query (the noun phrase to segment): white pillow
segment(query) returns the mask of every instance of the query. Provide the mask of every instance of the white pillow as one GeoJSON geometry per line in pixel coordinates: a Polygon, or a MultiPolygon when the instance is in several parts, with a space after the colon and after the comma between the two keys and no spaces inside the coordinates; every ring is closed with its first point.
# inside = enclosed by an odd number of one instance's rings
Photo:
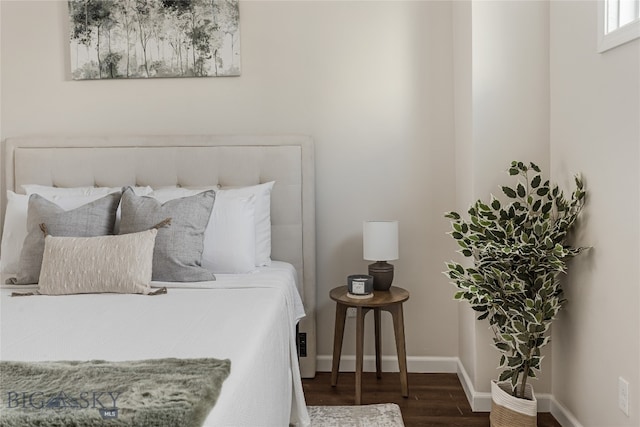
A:
{"type": "Polygon", "coordinates": [[[16,274],[19,269],[19,261],[23,243],[27,233],[27,222],[28,196],[16,194],[12,191],[7,191],[7,207],[5,213],[5,217],[2,238],[0,245],[0,272],[7,274],[16,274]]]}
{"type": "Polygon", "coordinates": [[[271,219],[270,214],[271,198],[271,194],[275,181],[257,185],[237,188],[226,188],[216,191],[216,196],[227,193],[230,196],[241,197],[245,196],[255,195],[256,199],[256,211],[255,215],[256,239],[256,266],[269,266],[271,263],[271,219]]]}
{"type": "Polygon", "coordinates": [[[237,197],[222,193],[217,193],[209,224],[205,231],[204,238],[204,248],[202,256],[202,266],[215,273],[247,273],[255,270],[255,196],[251,195],[247,197],[237,197]]]}
{"type": "MultiPolygon", "coordinates": [[[[210,219],[204,234],[204,245],[202,257],[202,266],[215,274],[230,273],[247,273],[253,271],[256,265],[256,227],[255,222],[257,199],[253,194],[243,195],[235,191],[217,190],[214,204],[210,219]]],[[[153,191],[150,195],[161,203],[180,198],[192,196],[212,188],[211,187],[194,189],[190,188],[164,188],[153,191]]]]}
{"type": "Polygon", "coordinates": [[[205,191],[214,190],[214,192],[217,188],[215,185],[210,187],[189,188],[179,187],[167,187],[156,189],[147,195],[152,197],[159,201],[160,203],[164,204],[165,202],[179,198],[188,197],[198,194],[205,191]]]}
{"type": "MultiPolygon", "coordinates": [[[[115,192],[121,191],[123,187],[55,187],[32,184],[26,184],[21,186],[28,196],[35,193],[40,195],[50,201],[55,202],[54,197],[84,196],[103,196],[115,192]]],[[[150,186],[139,186],[137,187],[133,187],[135,195],[142,196],[150,194],[153,190],[150,186]]]]}
{"type": "Polygon", "coordinates": [[[89,186],[83,187],[56,187],[33,184],[26,184],[21,186],[28,196],[35,193],[47,198],[47,196],[88,196],[97,194],[104,195],[108,194],[110,192],[108,187],[93,187],[89,186]]]}

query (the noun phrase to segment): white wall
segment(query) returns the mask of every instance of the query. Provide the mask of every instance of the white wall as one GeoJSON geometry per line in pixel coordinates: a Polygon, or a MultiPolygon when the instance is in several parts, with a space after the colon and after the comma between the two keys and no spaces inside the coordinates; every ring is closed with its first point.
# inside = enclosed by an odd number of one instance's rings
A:
{"type": "MultiPolygon", "coordinates": [[[[456,181],[456,201],[455,210],[462,213],[467,211],[471,201],[475,199],[473,180],[474,163],[473,146],[473,69],[472,26],[473,22],[471,1],[463,0],[452,3],[452,19],[454,66],[454,122],[456,181]]],[[[476,324],[474,312],[465,302],[458,305],[459,338],[458,349],[461,362],[471,379],[475,379],[477,355],[476,348],[476,324]]],[[[470,264],[470,260],[458,256],[458,261],[470,264]]]]}
{"type": "MultiPolygon", "coordinates": [[[[549,75],[548,71],[549,19],[547,2],[535,1],[506,2],[502,1],[457,2],[454,7],[455,75],[455,123],[458,208],[464,212],[473,201],[479,198],[488,200],[491,194],[504,199],[499,186],[515,182],[506,172],[511,160],[533,161],[548,173],[549,157],[549,75]]],[[[476,392],[489,392],[490,380],[496,378],[499,354],[492,346],[492,334],[486,321],[476,322],[472,312],[463,306],[460,310],[460,358],[476,392]]],[[[542,366],[542,373],[534,386],[537,393],[551,392],[551,364],[545,359],[542,366]]]]}
{"type": "Polygon", "coordinates": [[[601,54],[596,53],[597,27],[596,1],[553,1],[551,5],[550,19],[551,131],[551,164],[554,179],[569,189],[574,173],[582,173],[586,181],[588,193],[583,219],[575,239],[576,244],[593,246],[591,250],[573,261],[564,288],[569,302],[555,324],[553,334],[553,394],[578,420],[585,427],[639,426],[640,422],[640,130],[640,39],[601,54]],[[618,408],[617,389],[619,375],[629,381],[630,417],[625,416],[618,408]]]}
{"type": "MultiPolygon", "coordinates": [[[[305,2],[240,1],[242,76],[225,78],[100,81],[69,81],[66,1],[8,1],[2,0],[1,137],[49,133],[97,134],[301,133],[311,135],[316,141],[318,323],[319,355],[332,354],[334,306],[327,297],[330,289],[345,282],[347,274],[366,271],[366,262],[362,260],[361,226],[363,220],[389,218],[400,220],[400,258],[396,264],[396,283],[410,290],[411,296],[405,307],[408,356],[457,356],[457,304],[452,300],[453,290],[441,272],[454,246],[446,233],[448,225],[442,214],[455,204],[452,87],[451,5],[446,2],[305,2]]],[[[383,353],[395,355],[389,318],[382,316],[385,324],[383,353]]],[[[345,334],[345,353],[355,353],[351,321],[345,334]]],[[[372,354],[371,340],[367,341],[368,351],[372,354]]]]}

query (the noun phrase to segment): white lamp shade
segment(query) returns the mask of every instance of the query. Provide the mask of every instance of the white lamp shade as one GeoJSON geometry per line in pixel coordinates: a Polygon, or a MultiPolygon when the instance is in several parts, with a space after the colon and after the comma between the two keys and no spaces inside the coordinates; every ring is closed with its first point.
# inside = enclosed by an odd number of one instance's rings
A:
{"type": "Polygon", "coordinates": [[[398,221],[365,221],[363,224],[363,256],[364,260],[379,261],[397,260],[399,258],[398,239],[398,221]]]}

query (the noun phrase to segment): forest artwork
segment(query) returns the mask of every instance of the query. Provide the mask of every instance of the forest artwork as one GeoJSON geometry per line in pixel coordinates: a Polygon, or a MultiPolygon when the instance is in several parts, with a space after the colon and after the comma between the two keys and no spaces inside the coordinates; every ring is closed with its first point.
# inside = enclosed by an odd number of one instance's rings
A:
{"type": "Polygon", "coordinates": [[[72,78],[76,80],[97,79],[182,77],[235,76],[240,75],[239,8],[238,0],[68,0],[70,24],[70,50],[72,78]]]}

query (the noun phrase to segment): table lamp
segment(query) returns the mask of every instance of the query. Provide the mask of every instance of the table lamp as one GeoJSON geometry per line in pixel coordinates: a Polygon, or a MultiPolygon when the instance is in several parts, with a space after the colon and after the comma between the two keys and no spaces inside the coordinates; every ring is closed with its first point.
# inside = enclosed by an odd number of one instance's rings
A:
{"type": "Polygon", "coordinates": [[[368,266],[368,274],[373,276],[373,289],[379,291],[388,291],[392,284],[394,272],[394,266],[386,261],[398,259],[398,221],[365,221],[363,224],[363,257],[365,260],[376,261],[368,266]]]}

